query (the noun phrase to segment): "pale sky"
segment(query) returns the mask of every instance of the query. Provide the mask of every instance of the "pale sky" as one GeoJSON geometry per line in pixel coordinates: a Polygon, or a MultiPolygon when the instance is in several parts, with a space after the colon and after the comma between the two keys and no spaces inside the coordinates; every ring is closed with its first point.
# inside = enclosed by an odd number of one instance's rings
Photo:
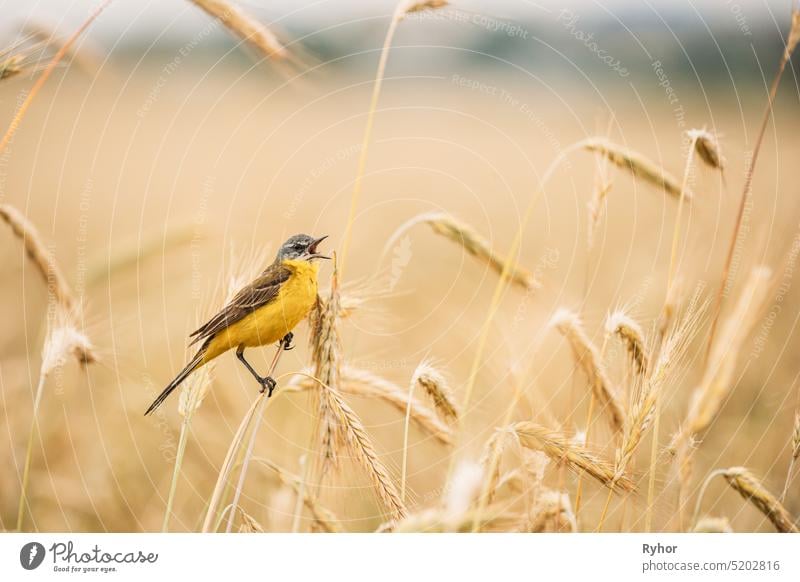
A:
{"type": "MultiPolygon", "coordinates": [[[[789,12],[791,0],[455,0],[451,3],[456,7],[491,15],[516,19],[534,19],[539,15],[566,7],[581,14],[583,18],[623,16],[634,14],[672,16],[680,15],[699,22],[700,18],[733,22],[738,17],[754,22],[775,17],[783,20],[789,12]]],[[[166,30],[173,34],[194,30],[208,18],[185,0],[113,0],[111,5],[93,27],[92,35],[101,39],[116,39],[123,35],[127,41],[135,41],[138,35],[150,36],[166,30]]],[[[307,26],[389,14],[397,0],[242,0],[235,3],[248,10],[264,22],[277,21],[281,27],[297,26],[301,23],[307,26]]],[[[91,8],[97,6],[99,0],[0,0],[0,10],[4,17],[0,25],[0,34],[9,34],[17,24],[32,18],[48,22],[65,31],[75,28],[91,8]]]]}

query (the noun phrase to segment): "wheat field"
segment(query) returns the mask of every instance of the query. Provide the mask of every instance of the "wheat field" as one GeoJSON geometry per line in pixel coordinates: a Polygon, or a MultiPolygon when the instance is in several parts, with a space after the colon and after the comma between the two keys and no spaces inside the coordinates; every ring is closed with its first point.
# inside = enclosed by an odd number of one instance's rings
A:
{"type": "MultiPolygon", "coordinates": [[[[795,274],[800,243],[797,209],[797,77],[788,59],[800,35],[800,12],[782,23],[785,43],[764,55],[764,78],[740,85],[679,83],[681,114],[653,73],[636,81],[597,86],[506,68],[486,70],[447,60],[447,50],[425,45],[438,23],[428,12],[475,17],[443,2],[402,2],[375,24],[376,42],[363,68],[338,69],[287,33],[278,35],[240,6],[198,0],[199,7],[230,41],[230,66],[169,49],[147,60],[109,57],[61,30],[53,46],[29,39],[0,53],[0,120],[9,130],[0,149],[0,309],[5,323],[0,338],[0,529],[7,531],[462,532],[799,531],[800,394],[797,329],[800,300],[795,274]],[[271,261],[281,241],[298,232],[327,236],[337,262],[321,266],[319,303],[276,368],[277,390],[268,400],[231,353],[197,373],[151,417],[142,412],[191,356],[186,337],[271,261]],[[66,59],[35,92],[31,89],[61,48],[66,59]],[[767,118],[770,85],[781,61],[787,68],[767,118]],[[436,71],[416,72],[416,57],[428,54],[436,71]]],[[[252,353],[258,369],[266,369],[275,351],[269,346],[252,353]]]]}

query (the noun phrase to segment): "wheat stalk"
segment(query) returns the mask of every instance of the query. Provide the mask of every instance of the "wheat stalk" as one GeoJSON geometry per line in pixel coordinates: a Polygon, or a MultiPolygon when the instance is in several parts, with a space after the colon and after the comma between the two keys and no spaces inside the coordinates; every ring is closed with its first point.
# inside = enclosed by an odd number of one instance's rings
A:
{"type": "Polygon", "coordinates": [[[541,494],[522,531],[531,533],[554,532],[577,532],[577,522],[567,492],[557,491],[550,489],[546,489],[541,494]]]}
{"type": "Polygon", "coordinates": [[[598,351],[589,339],[577,314],[566,309],[560,309],[555,313],[550,322],[567,340],[570,345],[575,362],[583,371],[589,382],[592,392],[608,418],[609,423],[613,431],[618,432],[622,431],[624,427],[624,412],[615,389],[608,376],[598,351]]]}
{"type": "Polygon", "coordinates": [[[723,471],[722,475],[728,484],[744,498],[749,501],[770,520],[778,531],[784,533],[800,533],[798,529],[794,524],[791,516],[785,508],[763,485],[749,470],[743,467],[733,467],[723,471]]]}
{"type": "Polygon", "coordinates": [[[501,465],[500,460],[502,456],[509,438],[517,434],[507,429],[496,429],[491,437],[486,441],[480,461],[485,479],[484,492],[481,500],[484,507],[492,502],[495,495],[499,487],[501,479],[501,465]]]}
{"type": "Polygon", "coordinates": [[[39,377],[34,399],[31,424],[28,436],[18,508],[16,531],[22,531],[26,508],[30,509],[28,505],[27,491],[30,475],[30,469],[32,460],[33,442],[39,427],[39,411],[46,383],[53,371],[63,366],[69,356],[76,355],[79,362],[85,363],[85,354],[92,354],[92,347],[87,337],[75,328],[71,315],[57,308],[54,314],[47,318],[47,332],[43,346],[39,377]]]}
{"type": "Polygon", "coordinates": [[[393,247],[398,239],[413,227],[419,224],[428,224],[434,232],[459,245],[468,253],[486,264],[499,275],[503,275],[504,264],[509,263],[509,270],[506,276],[510,282],[524,289],[531,290],[539,289],[540,285],[529,271],[522,267],[492,248],[489,242],[471,226],[443,212],[431,212],[420,214],[411,218],[398,228],[388,240],[383,250],[381,257],[385,257],[389,249],[393,247]]]}
{"type": "Polygon", "coordinates": [[[436,0],[424,0],[420,1],[408,0],[400,0],[396,6],[387,30],[381,52],[374,82],[361,145],[357,169],[349,204],[348,215],[342,242],[342,268],[343,272],[348,255],[352,236],[352,230],[362,190],[368,157],[369,147],[371,143],[375,117],[384,79],[389,55],[393,40],[398,26],[410,11],[418,12],[422,10],[435,9],[442,7],[447,3],[436,0]]]}
{"type": "Polygon", "coordinates": [[[15,237],[22,241],[26,254],[47,286],[48,291],[67,313],[73,311],[77,303],[64,276],[35,226],[20,211],[8,204],[0,204],[0,218],[8,225],[15,237]]]}
{"type": "Polygon", "coordinates": [[[321,385],[329,386],[331,390],[313,390],[317,413],[315,433],[319,444],[320,456],[320,470],[319,479],[321,480],[330,468],[337,468],[339,450],[345,445],[347,438],[339,418],[334,412],[336,405],[333,399],[340,385],[342,359],[340,338],[338,325],[340,296],[336,262],[334,257],[334,269],[332,274],[328,299],[318,298],[310,317],[310,341],[314,372],[313,376],[320,381],[321,385]]]}
{"type": "Polygon", "coordinates": [[[724,171],[725,161],[722,155],[718,137],[705,129],[691,129],[687,131],[687,135],[693,147],[695,152],[704,163],[713,169],[724,171]]]}
{"type": "Polygon", "coordinates": [[[511,427],[519,437],[522,445],[529,448],[542,451],[555,462],[564,462],[572,470],[577,472],[584,471],[606,487],[616,492],[631,492],[635,490],[635,485],[626,474],[617,474],[613,465],[603,460],[584,447],[577,445],[570,439],[561,433],[541,426],[532,422],[526,421],[515,424],[511,427]]]}
{"type": "Polygon", "coordinates": [[[706,429],[714,418],[729,394],[732,387],[737,357],[757,318],[760,311],[767,299],[772,272],[767,266],[760,266],[753,269],[734,309],[726,321],[719,340],[714,346],[700,383],[693,393],[686,423],[688,434],[697,435],[706,429]]]}
{"type": "Polygon", "coordinates": [[[374,488],[394,519],[402,519],[406,514],[406,508],[388,471],[379,458],[365,428],[356,414],[344,400],[335,388],[318,381],[319,388],[326,393],[326,399],[329,404],[331,415],[337,420],[337,424],[341,429],[347,445],[372,480],[374,488]]]}
{"type": "Polygon", "coordinates": [[[191,0],[191,2],[213,17],[218,19],[221,23],[233,33],[250,44],[263,54],[268,59],[282,60],[288,58],[289,52],[278,39],[276,35],[265,26],[239,8],[224,0],[191,0]]]}
{"type": "Polygon", "coordinates": [[[649,359],[644,334],[639,324],[622,310],[617,310],[607,316],[606,323],[606,332],[610,335],[615,335],[623,342],[639,374],[644,376],[647,372],[649,359]]]}
{"type": "Polygon", "coordinates": [[[341,392],[359,396],[379,397],[401,412],[405,412],[410,407],[410,419],[415,422],[418,426],[433,436],[443,444],[450,445],[453,441],[453,430],[441,421],[437,415],[417,399],[413,397],[409,400],[407,392],[395,384],[377,375],[365,370],[345,365],[342,370],[341,387],[341,392]]]}
{"type": "Polygon", "coordinates": [[[412,386],[422,388],[431,400],[436,411],[443,420],[454,421],[458,419],[459,414],[452,390],[442,374],[427,361],[423,361],[418,366],[413,373],[411,381],[412,386]]]}
{"type": "Polygon", "coordinates": [[[721,314],[725,293],[733,262],[737,243],[744,218],[748,200],[751,195],[752,182],[756,165],[769,121],[772,115],[775,97],[787,64],[790,59],[800,40],[800,3],[796,0],[793,3],[791,25],[785,49],[779,63],[778,70],[773,79],[765,108],[745,176],[742,192],[739,201],[736,218],[728,247],[727,255],[723,266],[720,284],[716,294],[708,339],[706,346],[706,360],[709,359],[714,342],[719,318],[721,314]]]}
{"type": "Polygon", "coordinates": [[[4,151],[10,142],[35,97],[44,85],[49,77],[79,37],[103,11],[106,7],[110,4],[111,0],[104,0],[83,22],[80,26],[62,45],[45,68],[36,81],[12,119],[7,130],[0,141],[0,154],[4,151]]]}
{"type": "MultiPolygon", "coordinates": [[[[654,162],[639,153],[600,137],[595,137],[582,141],[583,149],[604,155],[610,161],[619,167],[628,170],[635,177],[643,180],[677,198],[681,196],[682,190],[680,185],[675,178],[654,162]]],[[[687,191],[684,196],[691,198],[687,191]]]]}
{"type": "Polygon", "coordinates": [[[314,526],[327,533],[336,533],[341,531],[337,524],[339,520],[330,510],[319,504],[315,497],[307,493],[302,485],[302,479],[295,475],[293,475],[272,461],[267,459],[256,457],[255,460],[265,465],[275,472],[280,482],[292,488],[302,504],[309,512],[312,518],[314,526]]]}

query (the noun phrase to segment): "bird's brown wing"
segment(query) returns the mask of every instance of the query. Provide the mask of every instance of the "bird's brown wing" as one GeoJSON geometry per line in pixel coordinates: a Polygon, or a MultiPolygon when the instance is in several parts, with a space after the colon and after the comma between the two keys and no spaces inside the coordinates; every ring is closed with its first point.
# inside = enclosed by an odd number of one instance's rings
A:
{"type": "Polygon", "coordinates": [[[277,298],[281,285],[288,280],[292,273],[290,268],[280,264],[274,264],[269,267],[251,283],[239,291],[236,295],[223,309],[197,330],[189,335],[194,338],[190,345],[205,339],[212,337],[229,326],[235,323],[254,311],[268,304],[277,298]]]}

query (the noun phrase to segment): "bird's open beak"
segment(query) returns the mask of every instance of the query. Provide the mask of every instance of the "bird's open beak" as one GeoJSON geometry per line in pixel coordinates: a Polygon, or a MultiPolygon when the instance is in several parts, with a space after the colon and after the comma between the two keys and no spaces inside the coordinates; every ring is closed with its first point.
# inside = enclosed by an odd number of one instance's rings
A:
{"type": "Polygon", "coordinates": [[[315,240],[309,245],[308,249],[308,253],[311,258],[315,258],[330,259],[331,257],[317,253],[317,246],[329,236],[325,235],[315,240]]]}

